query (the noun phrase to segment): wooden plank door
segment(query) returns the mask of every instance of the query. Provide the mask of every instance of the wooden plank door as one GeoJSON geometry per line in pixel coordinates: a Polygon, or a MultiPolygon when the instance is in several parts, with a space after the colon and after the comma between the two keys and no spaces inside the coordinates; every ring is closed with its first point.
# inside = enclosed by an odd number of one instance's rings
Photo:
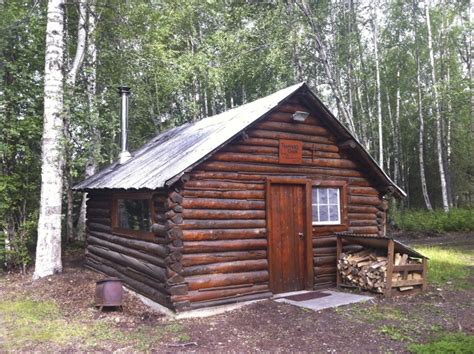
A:
{"type": "Polygon", "coordinates": [[[312,264],[311,249],[307,250],[311,245],[311,229],[308,225],[308,208],[307,185],[306,181],[299,182],[291,180],[283,182],[276,180],[268,182],[267,195],[267,203],[269,222],[269,254],[270,288],[273,293],[280,293],[300,290],[312,287],[312,264]],[[311,259],[308,260],[308,253],[311,259]]]}

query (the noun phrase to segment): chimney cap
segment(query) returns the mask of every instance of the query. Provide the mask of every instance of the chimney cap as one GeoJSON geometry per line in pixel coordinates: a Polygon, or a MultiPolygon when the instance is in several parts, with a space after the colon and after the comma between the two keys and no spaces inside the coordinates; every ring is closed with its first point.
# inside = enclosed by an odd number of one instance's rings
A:
{"type": "Polygon", "coordinates": [[[119,86],[118,89],[119,94],[128,94],[126,95],[130,94],[131,89],[129,88],[131,87],[125,86],[119,86]]]}

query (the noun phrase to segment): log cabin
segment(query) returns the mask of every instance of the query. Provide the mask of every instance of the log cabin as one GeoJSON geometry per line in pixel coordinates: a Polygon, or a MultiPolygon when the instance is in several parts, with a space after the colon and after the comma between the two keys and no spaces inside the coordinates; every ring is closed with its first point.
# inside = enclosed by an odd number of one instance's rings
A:
{"type": "Polygon", "coordinates": [[[303,82],[220,114],[164,131],[130,155],[126,148],[128,89],[122,89],[122,153],[118,161],[75,186],[75,190],[88,192],[86,263],[88,267],[107,275],[121,278],[126,286],[150,299],[175,311],[180,311],[269,297],[279,293],[334,286],[336,279],[336,233],[347,232],[354,234],[385,235],[388,196],[401,197],[406,195],[388,176],[354,137],[303,82]]]}

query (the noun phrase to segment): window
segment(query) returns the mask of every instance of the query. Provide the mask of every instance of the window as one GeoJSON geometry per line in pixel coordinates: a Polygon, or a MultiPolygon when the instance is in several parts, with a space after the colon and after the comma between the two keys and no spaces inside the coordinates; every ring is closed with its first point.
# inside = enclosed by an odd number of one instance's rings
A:
{"type": "Polygon", "coordinates": [[[326,187],[313,187],[312,192],[312,217],[313,225],[337,225],[341,224],[340,188],[326,187]]]}
{"type": "Polygon", "coordinates": [[[112,221],[114,232],[137,237],[151,235],[152,217],[152,208],[151,195],[143,193],[131,193],[129,194],[122,194],[114,195],[113,202],[113,221],[112,221]]]}

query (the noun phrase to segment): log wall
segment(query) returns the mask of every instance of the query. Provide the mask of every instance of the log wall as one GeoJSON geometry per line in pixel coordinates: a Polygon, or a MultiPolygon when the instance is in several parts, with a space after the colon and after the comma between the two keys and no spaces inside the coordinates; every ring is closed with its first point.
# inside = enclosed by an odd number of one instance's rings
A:
{"type": "Polygon", "coordinates": [[[386,206],[383,202],[379,190],[362,165],[345,151],[338,146],[335,136],[324,126],[316,116],[309,116],[304,123],[292,123],[289,118],[297,110],[308,111],[298,101],[281,106],[267,118],[248,129],[237,139],[225,146],[190,172],[180,190],[183,221],[182,226],[182,275],[189,291],[182,295],[171,296],[171,301],[188,302],[188,309],[245,299],[269,296],[269,278],[267,256],[267,237],[265,183],[267,177],[291,177],[308,178],[314,181],[331,180],[347,182],[347,224],[336,226],[313,226],[313,259],[315,288],[336,284],[336,242],[334,233],[341,231],[364,234],[383,234],[386,206]],[[280,139],[303,141],[303,165],[279,165],[278,148],[280,139]]]}
{"type": "Polygon", "coordinates": [[[121,278],[126,286],[165,306],[172,308],[171,296],[187,293],[187,286],[183,283],[181,257],[180,249],[182,248],[181,231],[177,225],[182,223],[180,200],[176,197],[177,193],[161,191],[155,193],[149,192],[153,205],[153,230],[156,234],[151,233],[146,236],[136,236],[124,235],[114,231],[112,227],[112,198],[114,191],[89,193],[89,199],[87,203],[87,231],[86,266],[110,276],[121,278]]]}

